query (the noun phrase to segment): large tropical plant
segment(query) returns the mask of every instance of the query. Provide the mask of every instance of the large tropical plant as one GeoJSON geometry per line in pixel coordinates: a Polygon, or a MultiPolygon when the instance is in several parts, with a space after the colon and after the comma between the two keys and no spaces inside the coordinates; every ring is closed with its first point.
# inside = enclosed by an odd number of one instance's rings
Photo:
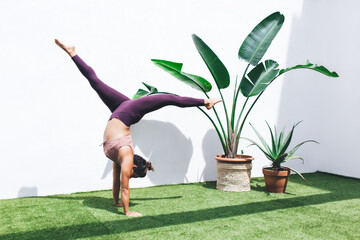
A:
{"type": "MultiPolygon", "coordinates": [[[[309,142],[318,143],[317,141],[313,140],[307,140],[302,142],[298,144],[289,151],[286,151],[290,145],[293,135],[294,129],[301,123],[299,122],[293,125],[291,130],[286,136],[285,131],[285,126],[279,134],[278,133],[275,125],[273,130],[270,126],[267,121],[266,123],[270,132],[271,140],[271,144],[268,144],[262,136],[250,123],[250,125],[256,134],[259,139],[261,143],[259,143],[253,140],[248,138],[243,138],[253,143],[249,146],[253,145],[257,146],[272,163],[270,169],[278,171],[284,167],[282,164],[287,161],[293,159],[299,159],[305,161],[300,156],[294,155],[297,150],[304,144],[309,142]]],[[[286,167],[298,174],[305,180],[301,173],[290,167],[286,167]]]]}
{"type": "MultiPolygon", "coordinates": [[[[301,68],[314,70],[331,77],[338,77],[337,72],[331,72],[323,66],[309,63],[280,70],[277,62],[273,60],[267,60],[260,62],[271,43],[283,25],[284,17],[281,13],[275,12],[267,17],[258,24],[246,38],[242,44],[238,52],[238,57],[248,63],[243,73],[239,83],[237,75],[234,87],[231,109],[228,109],[221,90],[228,88],[230,84],[230,77],[228,71],[225,66],[219,58],[203,40],[194,34],[192,35],[193,41],[199,53],[213,77],[222,101],[225,115],[226,123],[222,122],[215,107],[213,109],[216,118],[215,120],[207,113],[203,109],[199,108],[207,117],[213,125],[219,137],[225,156],[232,158],[237,156],[240,138],[244,125],[249,114],[260,97],[268,86],[277,78],[284,73],[292,70],[301,68]],[[240,111],[236,111],[240,93],[245,97],[242,105],[240,111]]],[[[212,85],[205,79],[199,76],[183,72],[182,69],[183,64],[164,60],[152,59],[153,63],[181,81],[202,92],[209,98],[208,92],[212,89],[212,85]]],[[[169,93],[167,92],[159,92],[156,88],[144,83],[148,90],[139,89],[134,98],[160,93],[169,93]]]]}

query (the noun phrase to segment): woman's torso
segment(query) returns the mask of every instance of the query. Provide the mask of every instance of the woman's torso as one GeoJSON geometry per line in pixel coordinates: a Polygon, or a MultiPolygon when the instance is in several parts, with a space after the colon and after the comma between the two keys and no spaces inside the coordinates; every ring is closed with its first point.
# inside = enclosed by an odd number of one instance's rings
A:
{"type": "Polygon", "coordinates": [[[106,126],[104,133],[104,141],[111,140],[124,137],[128,135],[130,135],[130,127],[126,126],[123,122],[116,118],[111,118],[113,119],[109,120],[106,126]]]}

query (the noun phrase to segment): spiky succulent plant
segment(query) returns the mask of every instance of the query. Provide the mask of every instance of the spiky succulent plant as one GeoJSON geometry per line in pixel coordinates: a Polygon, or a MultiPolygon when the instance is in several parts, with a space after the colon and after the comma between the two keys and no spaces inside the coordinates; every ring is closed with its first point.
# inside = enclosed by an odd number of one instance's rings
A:
{"type": "MultiPolygon", "coordinates": [[[[261,145],[255,141],[248,138],[243,138],[253,143],[249,146],[253,145],[257,146],[272,163],[271,168],[275,170],[282,169],[280,168],[285,167],[281,164],[291,159],[297,159],[304,160],[300,156],[294,155],[299,148],[299,147],[308,142],[319,143],[314,140],[307,140],[302,142],[298,144],[289,151],[287,150],[291,142],[294,130],[301,122],[294,124],[292,128],[285,138],[285,125],[282,130],[278,135],[278,133],[275,125],[273,130],[267,122],[266,123],[270,132],[271,138],[271,147],[264,139],[261,135],[254,127],[250,122],[250,124],[259,139],[261,143],[261,145]]],[[[299,172],[294,169],[287,167],[288,168],[301,176],[305,181],[305,178],[299,172]]]]}

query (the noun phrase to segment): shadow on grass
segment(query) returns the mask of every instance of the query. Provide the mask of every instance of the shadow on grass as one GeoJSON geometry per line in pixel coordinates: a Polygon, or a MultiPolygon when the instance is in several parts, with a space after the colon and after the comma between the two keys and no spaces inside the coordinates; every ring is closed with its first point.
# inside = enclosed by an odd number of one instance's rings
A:
{"type": "MultiPolygon", "coordinates": [[[[266,188],[264,184],[264,180],[262,179],[257,179],[253,178],[252,180],[251,178],[251,190],[257,191],[259,192],[263,192],[268,194],[266,190],[266,188]]],[[[202,185],[203,187],[208,189],[217,190],[216,187],[216,181],[212,181],[210,182],[206,182],[202,183],[202,185]]]]}
{"type": "Polygon", "coordinates": [[[203,185],[201,186],[208,189],[217,190],[216,187],[216,181],[212,181],[208,182],[206,182],[200,183],[203,185]]]}
{"type": "MultiPolygon", "coordinates": [[[[100,197],[92,196],[91,197],[85,196],[77,196],[73,197],[61,196],[48,196],[43,198],[46,198],[64,200],[71,200],[82,201],[83,205],[88,207],[93,208],[104,210],[110,212],[119,214],[119,208],[122,209],[122,207],[118,207],[113,204],[113,199],[111,198],[100,197]]],[[[180,196],[173,196],[173,197],[151,198],[131,198],[130,202],[129,203],[129,207],[137,205],[136,201],[148,201],[172,199],[177,199],[182,197],[180,196]]]]}
{"type": "MultiPolygon", "coordinates": [[[[329,178],[329,176],[335,179],[335,182],[331,183],[327,181],[321,181],[315,180],[310,177],[308,180],[308,182],[304,182],[298,175],[294,174],[290,176],[289,181],[291,181],[290,185],[291,184],[294,183],[306,185],[331,191],[336,191],[340,190],[336,183],[336,182],[340,182],[338,180],[354,179],[355,178],[346,177],[338,175],[321,172],[316,172],[316,177],[317,175],[316,179],[320,179],[329,178]]],[[[251,181],[251,190],[259,192],[262,192],[268,195],[270,195],[270,194],[266,189],[265,183],[263,178],[252,178],[251,181]]],[[[209,182],[205,182],[201,183],[203,187],[208,189],[217,190],[216,187],[216,181],[213,181],[209,182]]],[[[281,194],[284,194],[291,195],[295,196],[297,194],[295,194],[288,192],[288,187],[286,192],[281,194]]],[[[309,174],[302,174],[305,176],[311,176],[315,173],[311,173],[309,174]]],[[[356,182],[359,179],[355,179],[356,182]]]]}
{"type": "MultiPolygon", "coordinates": [[[[257,191],[258,192],[262,192],[268,195],[270,195],[271,194],[267,192],[265,184],[263,179],[251,179],[251,190],[257,191]]],[[[208,189],[217,190],[216,187],[216,181],[212,181],[210,182],[206,182],[202,183],[202,185],[203,187],[208,189]]],[[[287,192],[283,194],[295,195],[287,192]]]]}
{"type": "MultiPolygon", "coordinates": [[[[254,190],[259,192],[263,192],[267,193],[265,185],[263,183],[263,179],[251,179],[251,190],[254,190]]],[[[210,182],[206,182],[202,183],[202,187],[209,189],[216,190],[216,181],[212,181],[210,182]]]]}
{"type": "Polygon", "coordinates": [[[264,180],[262,179],[251,179],[251,190],[257,191],[259,192],[263,192],[267,194],[268,195],[269,195],[271,194],[267,192],[266,187],[264,183],[264,180]]]}
{"type": "Polygon", "coordinates": [[[155,216],[146,216],[139,218],[125,218],[121,220],[89,223],[56,228],[57,227],[20,233],[7,234],[0,237],[4,239],[36,239],[40,238],[45,239],[72,239],[99,236],[104,236],[110,234],[116,234],[153,228],[165,227],[166,226],[184,224],[210,220],[226,218],[244,215],[254,214],[260,212],[271,211],[275,210],[320,204],[333,201],[348,200],[360,197],[360,194],[347,197],[330,193],[300,197],[296,197],[291,199],[282,199],[244,204],[192,211],[159,215],[155,216]],[[107,228],[108,225],[111,229],[107,228]]]}
{"type": "MultiPolygon", "coordinates": [[[[330,175],[330,182],[328,174],[316,174],[320,177],[309,178],[312,187],[329,189],[333,192],[319,194],[281,199],[277,199],[265,201],[204,209],[194,211],[180,212],[150,216],[146,216],[139,218],[129,218],[123,217],[118,220],[91,223],[60,227],[55,227],[25,232],[8,234],[0,236],[1,239],[71,239],[91,237],[101,237],[111,234],[117,234],[136,231],[190,223],[248,215],[275,210],[317,205],[330,202],[354,199],[360,198],[360,192],[344,189],[345,184],[350,184],[354,187],[359,188],[360,181],[355,179],[347,179],[330,175]]],[[[302,182],[298,179],[294,178],[292,182],[302,182]]],[[[213,186],[212,181],[208,186],[213,186]]]]}

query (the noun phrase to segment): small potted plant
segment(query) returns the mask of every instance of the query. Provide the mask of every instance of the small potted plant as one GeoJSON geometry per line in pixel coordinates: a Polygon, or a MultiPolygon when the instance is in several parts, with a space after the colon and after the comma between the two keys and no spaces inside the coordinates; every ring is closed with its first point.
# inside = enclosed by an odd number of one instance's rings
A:
{"type": "Polygon", "coordinates": [[[286,189],[287,184],[290,173],[292,171],[300,175],[303,180],[306,181],[302,174],[292,168],[284,166],[281,164],[291,159],[299,159],[304,160],[299,156],[295,156],[294,154],[300,146],[301,146],[305,143],[310,142],[319,143],[313,140],[307,140],[302,142],[298,144],[291,150],[287,152],[287,150],[291,142],[293,134],[295,128],[300,122],[294,124],[292,128],[285,138],[285,126],[282,130],[278,135],[275,125],[273,130],[269,125],[268,122],[266,122],[270,132],[271,138],[271,148],[269,145],[254,127],[250,124],[256,134],[261,142],[262,146],[258,143],[248,138],[243,138],[253,143],[249,146],[254,145],[258,147],[272,163],[270,167],[264,167],[263,171],[266,188],[268,192],[280,193],[284,193],[286,189]]]}

